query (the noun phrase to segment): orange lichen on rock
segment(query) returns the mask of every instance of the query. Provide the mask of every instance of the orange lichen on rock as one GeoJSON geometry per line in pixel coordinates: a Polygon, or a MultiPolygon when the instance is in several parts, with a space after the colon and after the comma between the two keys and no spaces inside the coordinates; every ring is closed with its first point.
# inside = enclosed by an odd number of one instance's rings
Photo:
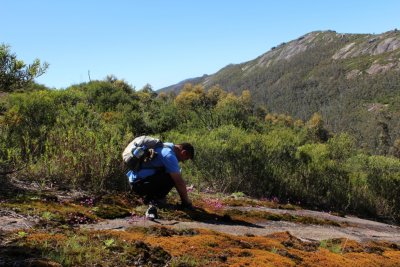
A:
{"type": "Polygon", "coordinates": [[[190,236],[175,235],[166,237],[153,235],[147,235],[138,230],[131,229],[129,232],[115,232],[118,237],[131,242],[136,239],[141,240],[152,245],[156,245],[160,246],[174,257],[188,256],[198,259],[204,259],[212,262],[218,266],[244,266],[278,266],[294,266],[295,263],[289,258],[281,255],[275,252],[276,247],[283,248],[281,245],[273,240],[269,240],[264,237],[241,237],[218,233],[213,231],[199,229],[197,234],[190,236]]]}
{"type": "Polygon", "coordinates": [[[251,250],[244,250],[232,249],[232,255],[228,258],[227,263],[231,266],[279,266],[285,267],[288,266],[296,266],[297,263],[293,261],[289,258],[287,258],[274,251],[256,250],[255,249],[251,250]]]}
{"type": "MultiPolygon", "coordinates": [[[[126,240],[133,243],[136,240],[140,240],[153,246],[160,246],[172,256],[176,258],[183,257],[190,257],[202,262],[207,262],[213,266],[396,266],[396,263],[400,262],[400,251],[386,247],[382,247],[383,254],[369,253],[363,252],[369,249],[368,248],[354,241],[343,239],[335,239],[331,243],[340,247],[339,253],[332,251],[328,248],[319,247],[319,242],[306,242],[299,239],[287,232],[276,233],[265,237],[257,236],[235,236],[216,232],[208,230],[196,229],[195,235],[187,235],[175,234],[167,231],[168,236],[163,236],[157,235],[158,231],[153,229],[150,234],[146,233],[141,229],[132,228],[129,232],[119,231],[112,232],[114,236],[117,235],[119,239],[126,240]],[[360,251],[346,253],[346,247],[350,251],[360,251]]],[[[368,247],[372,251],[379,251],[379,249],[368,247]]],[[[160,230],[161,234],[165,230],[160,230]]]]}
{"type": "Polygon", "coordinates": [[[43,242],[54,241],[61,242],[67,239],[68,238],[64,235],[62,234],[58,234],[44,233],[40,232],[38,233],[32,233],[28,235],[27,236],[26,238],[28,242],[43,242]]]}
{"type": "Polygon", "coordinates": [[[347,266],[351,267],[355,266],[359,266],[360,265],[355,265],[349,260],[343,257],[342,255],[333,253],[331,252],[327,249],[320,249],[316,251],[308,253],[307,256],[303,258],[303,262],[298,266],[304,266],[317,267],[322,266],[327,267],[334,266],[339,267],[343,266],[343,267],[347,266]]]}
{"type": "Polygon", "coordinates": [[[77,265],[82,264],[75,260],[75,254],[86,255],[92,264],[101,262],[105,265],[122,264],[132,264],[144,256],[154,262],[162,261],[164,266],[167,262],[171,266],[291,266],[399,266],[400,260],[400,250],[397,244],[386,242],[369,242],[361,243],[343,238],[309,242],[300,239],[287,232],[274,233],[267,236],[239,236],[202,229],[178,229],[166,226],[153,226],[149,227],[134,227],[124,230],[86,230],[71,228],[64,232],[56,231],[52,233],[33,229],[23,233],[16,232],[11,234],[22,252],[23,248],[39,249],[45,258],[47,253],[56,260],[60,258],[68,259],[77,265]],[[53,248],[57,248],[54,255],[53,248]],[[186,261],[191,263],[184,265],[186,261]]]}

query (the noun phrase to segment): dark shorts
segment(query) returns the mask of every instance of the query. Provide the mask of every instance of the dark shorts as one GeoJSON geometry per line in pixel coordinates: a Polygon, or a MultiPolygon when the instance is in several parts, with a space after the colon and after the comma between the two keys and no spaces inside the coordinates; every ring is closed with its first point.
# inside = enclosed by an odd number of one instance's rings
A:
{"type": "Polygon", "coordinates": [[[174,183],[169,173],[162,172],[158,172],[151,176],[142,179],[136,182],[131,183],[132,192],[142,197],[152,200],[161,199],[166,197],[166,196],[171,190],[174,187],[174,183]]]}

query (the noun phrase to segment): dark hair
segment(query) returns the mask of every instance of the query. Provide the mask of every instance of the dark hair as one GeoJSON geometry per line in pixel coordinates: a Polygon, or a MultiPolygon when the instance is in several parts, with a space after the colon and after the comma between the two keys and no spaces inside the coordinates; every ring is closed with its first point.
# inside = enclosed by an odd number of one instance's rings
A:
{"type": "Polygon", "coordinates": [[[194,147],[189,143],[182,143],[177,145],[179,146],[183,149],[181,150],[186,150],[189,154],[190,155],[190,159],[193,160],[194,158],[194,147]]]}

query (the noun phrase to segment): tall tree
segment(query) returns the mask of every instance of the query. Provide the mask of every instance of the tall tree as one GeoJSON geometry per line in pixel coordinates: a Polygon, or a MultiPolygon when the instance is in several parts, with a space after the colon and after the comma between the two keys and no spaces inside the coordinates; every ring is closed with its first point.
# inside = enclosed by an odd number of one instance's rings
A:
{"type": "Polygon", "coordinates": [[[21,60],[17,59],[16,54],[11,53],[9,45],[1,44],[0,47],[0,92],[9,92],[14,91],[20,89],[24,87],[30,83],[37,77],[43,75],[48,68],[49,64],[45,62],[42,65],[39,59],[35,59],[31,65],[27,65],[21,60]]]}

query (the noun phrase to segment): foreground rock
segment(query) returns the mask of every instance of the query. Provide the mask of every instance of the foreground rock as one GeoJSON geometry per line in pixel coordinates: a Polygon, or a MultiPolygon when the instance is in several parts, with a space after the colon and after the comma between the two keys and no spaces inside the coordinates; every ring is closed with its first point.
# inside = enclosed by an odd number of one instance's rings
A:
{"type": "Polygon", "coordinates": [[[170,226],[177,229],[200,228],[236,235],[246,235],[263,236],[277,232],[289,232],[293,235],[303,240],[314,241],[318,241],[336,238],[347,238],[353,240],[362,242],[367,241],[386,241],[400,244],[400,227],[373,221],[362,219],[352,216],[340,217],[328,213],[305,210],[289,210],[273,209],[261,207],[243,207],[238,209],[255,210],[259,210],[277,213],[286,213],[303,216],[308,216],[327,219],[338,222],[347,223],[348,226],[314,225],[297,223],[282,221],[262,221],[245,225],[239,225],[227,222],[217,221],[200,222],[196,221],[190,222],[186,222],[166,220],[159,220],[151,221],[144,218],[126,218],[109,220],[105,220],[95,224],[82,225],[83,228],[97,230],[124,230],[130,227],[148,227],[156,225],[170,226]]]}

